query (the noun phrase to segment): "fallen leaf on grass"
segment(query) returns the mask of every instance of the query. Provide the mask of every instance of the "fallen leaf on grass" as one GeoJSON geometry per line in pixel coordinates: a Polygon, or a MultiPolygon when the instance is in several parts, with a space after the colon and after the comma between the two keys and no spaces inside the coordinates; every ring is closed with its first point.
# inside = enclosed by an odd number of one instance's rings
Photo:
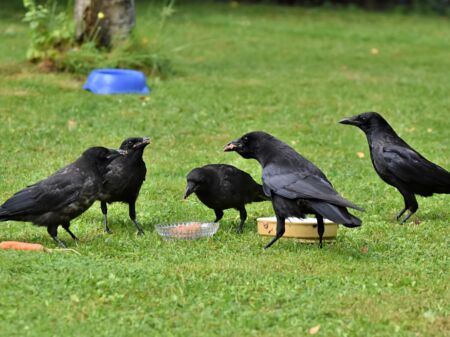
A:
{"type": "Polygon", "coordinates": [[[424,318],[432,323],[436,320],[436,313],[432,312],[434,311],[429,310],[425,312],[424,311],[423,316],[424,318]]]}
{"type": "Polygon", "coordinates": [[[360,253],[367,254],[369,250],[369,247],[367,246],[362,246],[364,247],[361,247],[360,251],[362,252],[360,253]]]}
{"type": "Polygon", "coordinates": [[[74,303],[79,303],[80,301],[79,297],[77,295],[73,294],[70,296],[71,301],[76,302],[74,303]]]}
{"type": "Polygon", "coordinates": [[[316,334],[317,334],[317,333],[320,329],[320,324],[319,324],[315,326],[310,328],[309,330],[309,334],[313,335],[316,334]]]}
{"type": "Polygon", "coordinates": [[[360,158],[364,158],[365,156],[366,155],[362,152],[357,152],[357,156],[360,158]]]}
{"type": "Polygon", "coordinates": [[[77,123],[76,120],[72,119],[69,119],[67,122],[67,126],[69,130],[69,131],[73,130],[77,127],[77,123]]]}
{"type": "Polygon", "coordinates": [[[372,48],[370,52],[371,52],[372,55],[378,55],[379,53],[379,49],[377,48],[372,48]]]}
{"type": "Polygon", "coordinates": [[[427,128],[427,132],[430,133],[433,131],[432,128],[427,128]]]}

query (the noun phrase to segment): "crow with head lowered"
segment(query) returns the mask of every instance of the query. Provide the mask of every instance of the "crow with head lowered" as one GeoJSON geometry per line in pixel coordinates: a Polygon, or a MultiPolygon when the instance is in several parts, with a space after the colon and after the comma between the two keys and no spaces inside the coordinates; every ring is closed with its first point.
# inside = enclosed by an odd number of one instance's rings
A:
{"type": "Polygon", "coordinates": [[[109,233],[111,232],[108,226],[107,215],[107,203],[120,202],[129,204],[129,216],[136,228],[139,235],[145,234],[136,217],[135,205],[142,185],[146,176],[146,166],[142,156],[145,148],[150,142],[149,137],[135,137],[125,139],[121,144],[120,149],[126,152],[126,155],[117,158],[108,165],[108,170],[104,177],[103,187],[99,198],[104,219],[104,230],[109,233]]]}
{"type": "Polygon", "coordinates": [[[16,193],[0,206],[0,222],[9,220],[31,222],[36,225],[47,227],[47,232],[60,247],[66,246],[58,237],[57,230],[60,225],[67,231],[74,240],[78,240],[69,228],[70,221],[84,212],[97,200],[104,176],[107,172],[107,165],[116,158],[123,155],[123,151],[118,151],[100,147],[92,147],[85,151],[76,161],[61,169],[47,178],[16,193]]]}
{"type": "Polygon", "coordinates": [[[237,232],[241,233],[247,217],[245,205],[249,203],[268,200],[269,198],[265,196],[261,185],[255,182],[249,174],[233,166],[225,164],[212,164],[193,169],[187,176],[187,185],[184,197],[185,200],[190,194],[195,193],[201,202],[215,211],[216,218],[214,222],[218,222],[223,216],[223,210],[233,208],[240,212],[240,223],[237,232]]]}
{"type": "Polygon", "coordinates": [[[371,160],[376,171],[380,178],[388,184],[397,188],[404,198],[404,207],[397,216],[398,221],[407,210],[410,212],[401,220],[401,224],[408,220],[418,209],[418,203],[415,196],[416,194],[427,197],[437,193],[450,194],[450,173],[441,167],[429,161],[400,138],[384,118],[376,112],[367,112],[341,120],[340,123],[356,126],[362,130],[366,135],[368,142],[371,156],[371,160]]]}
{"type": "Polygon", "coordinates": [[[321,247],[324,230],[324,217],[336,223],[349,227],[357,227],[361,225],[361,220],[349,213],[347,207],[357,209],[362,211],[363,209],[346,200],[338,194],[322,171],[288,145],[268,133],[256,131],[246,134],[238,139],[231,142],[224,147],[224,151],[235,151],[247,159],[256,159],[262,167],[262,174],[263,188],[266,195],[271,198],[277,221],[276,235],[265,247],[266,249],[282,237],[285,231],[285,218],[290,217],[304,218],[306,214],[314,214],[317,219],[320,248],[321,247]]]}

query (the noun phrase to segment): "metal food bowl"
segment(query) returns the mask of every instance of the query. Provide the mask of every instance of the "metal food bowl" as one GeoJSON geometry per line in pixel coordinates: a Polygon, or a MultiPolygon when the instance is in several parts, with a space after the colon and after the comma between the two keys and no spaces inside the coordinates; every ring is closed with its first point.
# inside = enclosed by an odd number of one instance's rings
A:
{"type": "Polygon", "coordinates": [[[197,239],[204,237],[212,237],[217,231],[219,227],[219,223],[213,223],[191,222],[181,222],[183,223],[170,224],[166,224],[156,225],[155,228],[158,233],[162,237],[167,240],[176,239],[192,240],[197,239]]]}

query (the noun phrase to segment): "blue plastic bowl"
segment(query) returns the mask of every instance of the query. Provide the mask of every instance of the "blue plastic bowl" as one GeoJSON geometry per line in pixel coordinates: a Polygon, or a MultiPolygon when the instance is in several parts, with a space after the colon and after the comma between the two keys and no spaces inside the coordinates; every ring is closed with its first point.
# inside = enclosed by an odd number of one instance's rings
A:
{"type": "Polygon", "coordinates": [[[132,93],[146,95],[150,93],[150,91],[146,83],[145,75],[139,71],[124,69],[95,69],[90,73],[86,82],[83,87],[83,89],[88,90],[96,94],[127,94],[132,93]]]}

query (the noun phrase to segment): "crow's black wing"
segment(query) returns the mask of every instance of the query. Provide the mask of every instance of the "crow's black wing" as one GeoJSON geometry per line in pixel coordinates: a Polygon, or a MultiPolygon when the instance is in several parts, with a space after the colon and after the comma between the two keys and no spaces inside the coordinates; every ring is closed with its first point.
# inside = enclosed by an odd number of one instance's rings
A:
{"type": "Polygon", "coordinates": [[[232,166],[228,165],[221,165],[220,169],[217,172],[219,180],[220,192],[227,196],[238,196],[242,187],[243,179],[242,172],[236,168],[232,166]]]}
{"type": "Polygon", "coordinates": [[[81,188],[79,179],[69,179],[69,177],[65,175],[55,175],[28,187],[16,193],[2,205],[2,209],[8,216],[40,214],[45,212],[57,210],[68,205],[78,198],[81,188]]]}
{"type": "Polygon", "coordinates": [[[414,150],[403,146],[394,145],[391,145],[383,147],[383,158],[389,172],[405,183],[410,184],[418,185],[424,188],[445,188],[450,189],[450,173],[437,165],[429,161],[414,150]]]}
{"type": "Polygon", "coordinates": [[[270,200],[263,193],[262,186],[255,181],[248,173],[230,165],[224,164],[214,164],[216,165],[211,165],[218,174],[221,194],[232,197],[235,202],[244,203],[256,202],[270,200]]]}
{"type": "Polygon", "coordinates": [[[270,196],[271,192],[289,199],[296,199],[300,198],[307,199],[314,199],[324,201],[338,206],[349,207],[363,211],[363,209],[350,202],[339,195],[334,189],[329,182],[321,177],[302,172],[298,172],[290,170],[286,171],[281,171],[269,165],[263,169],[263,185],[266,195],[270,196]]]}
{"type": "Polygon", "coordinates": [[[126,190],[130,182],[130,179],[133,175],[133,167],[127,167],[126,162],[127,158],[119,157],[111,162],[107,167],[107,171],[103,176],[103,186],[106,192],[114,195],[119,194],[126,190]]]}

